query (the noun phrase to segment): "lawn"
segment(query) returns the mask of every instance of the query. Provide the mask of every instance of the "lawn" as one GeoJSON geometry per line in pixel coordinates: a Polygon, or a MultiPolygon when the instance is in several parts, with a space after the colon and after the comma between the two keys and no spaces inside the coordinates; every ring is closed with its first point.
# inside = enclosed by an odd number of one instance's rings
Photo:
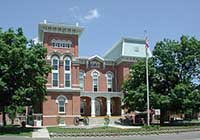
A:
{"type": "Polygon", "coordinates": [[[19,126],[11,125],[7,125],[9,126],[1,127],[0,128],[0,135],[11,135],[22,136],[26,136],[31,137],[32,136],[33,128],[23,128],[19,126]]]}
{"type": "Polygon", "coordinates": [[[174,131],[178,130],[193,129],[200,128],[199,126],[184,126],[168,127],[161,127],[157,126],[145,127],[134,129],[136,128],[130,129],[122,129],[113,127],[109,127],[105,126],[106,127],[92,128],[73,128],[57,127],[49,127],[47,128],[50,134],[51,133],[132,133],[130,132],[134,133],[150,131],[171,131],[175,130],[174,131]]]}
{"type": "Polygon", "coordinates": [[[127,131],[131,131],[127,129],[123,129],[111,127],[108,127],[104,126],[106,127],[92,128],[72,128],[56,127],[49,127],[47,128],[50,133],[52,132],[53,133],[106,133],[104,132],[108,133],[112,133],[124,131],[124,132],[127,131]]]}

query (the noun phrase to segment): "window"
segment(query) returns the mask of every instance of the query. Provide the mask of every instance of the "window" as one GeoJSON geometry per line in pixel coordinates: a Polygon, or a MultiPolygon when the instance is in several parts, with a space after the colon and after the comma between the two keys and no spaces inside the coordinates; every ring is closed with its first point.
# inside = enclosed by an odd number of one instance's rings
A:
{"type": "Polygon", "coordinates": [[[67,102],[68,104],[67,98],[65,96],[61,95],[59,97],[58,95],[56,102],[58,105],[58,113],[65,113],[66,112],[65,105],[67,102]]]}
{"type": "Polygon", "coordinates": [[[66,87],[68,88],[71,87],[71,59],[68,57],[67,56],[64,60],[64,72],[65,86],[66,87]]]}
{"type": "Polygon", "coordinates": [[[107,78],[107,88],[108,92],[111,92],[112,90],[112,86],[113,76],[112,72],[108,72],[106,76],[107,78]]]}
{"type": "Polygon", "coordinates": [[[58,87],[59,85],[59,58],[57,56],[53,56],[52,59],[51,63],[52,67],[52,87],[58,87]]]}
{"type": "Polygon", "coordinates": [[[69,48],[71,48],[72,44],[72,43],[69,39],[66,43],[66,47],[69,48]]]}
{"type": "Polygon", "coordinates": [[[65,99],[61,97],[60,97],[58,101],[59,108],[59,112],[65,112],[65,99]]]}
{"type": "Polygon", "coordinates": [[[70,71],[70,59],[68,58],[69,59],[65,59],[65,71],[70,71]]]}
{"type": "Polygon", "coordinates": [[[98,81],[99,73],[96,71],[92,73],[93,81],[93,90],[94,92],[98,91],[98,81]]]}
{"type": "Polygon", "coordinates": [[[70,74],[69,73],[65,73],[65,87],[70,87],[70,74]]]}
{"type": "Polygon", "coordinates": [[[58,73],[53,73],[53,87],[58,87],[58,73]]]}
{"type": "Polygon", "coordinates": [[[70,40],[65,41],[67,40],[60,40],[52,39],[51,42],[53,48],[71,48],[72,46],[72,41],[70,40]]]}
{"type": "Polygon", "coordinates": [[[51,42],[53,47],[57,46],[56,45],[56,40],[54,38],[51,42]]]}
{"type": "Polygon", "coordinates": [[[53,59],[53,63],[52,68],[54,70],[58,70],[58,59],[53,59]]]}
{"type": "Polygon", "coordinates": [[[85,72],[81,71],[80,70],[79,75],[80,89],[83,90],[84,88],[84,73],[85,72]]]}
{"type": "Polygon", "coordinates": [[[135,52],[139,52],[139,47],[135,47],[134,50],[135,52]]]}

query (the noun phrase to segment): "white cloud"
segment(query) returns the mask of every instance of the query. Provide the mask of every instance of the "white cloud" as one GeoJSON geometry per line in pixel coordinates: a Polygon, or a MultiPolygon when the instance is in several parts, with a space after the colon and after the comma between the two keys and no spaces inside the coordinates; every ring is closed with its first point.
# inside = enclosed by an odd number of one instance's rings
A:
{"type": "Polygon", "coordinates": [[[88,10],[90,11],[87,11],[86,15],[85,13],[84,15],[80,7],[76,6],[72,6],[74,7],[71,7],[68,9],[70,13],[71,18],[77,22],[79,22],[85,24],[89,22],[94,19],[96,19],[100,17],[100,15],[97,9],[96,8],[92,9],[88,10]]]}
{"type": "Polygon", "coordinates": [[[95,8],[96,9],[92,9],[88,11],[87,15],[84,16],[84,19],[87,20],[91,20],[97,18],[101,17],[100,16],[100,15],[97,9],[95,8]]]}

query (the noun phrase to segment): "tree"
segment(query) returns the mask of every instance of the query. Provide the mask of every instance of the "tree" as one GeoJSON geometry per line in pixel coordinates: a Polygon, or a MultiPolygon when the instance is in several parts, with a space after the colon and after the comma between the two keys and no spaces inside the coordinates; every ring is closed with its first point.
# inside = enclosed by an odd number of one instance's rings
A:
{"type": "Polygon", "coordinates": [[[21,114],[25,112],[25,108],[21,106],[8,106],[6,109],[6,113],[7,113],[9,118],[11,119],[11,123],[14,124],[14,119],[15,119],[17,114],[21,114]]]}
{"type": "Polygon", "coordinates": [[[50,69],[49,65],[47,65],[45,59],[47,50],[39,44],[35,44],[31,42],[29,43],[23,33],[22,29],[20,27],[15,33],[12,28],[4,32],[0,29],[0,105],[2,109],[3,117],[3,124],[6,125],[5,117],[6,111],[5,107],[12,106],[20,106],[33,105],[44,100],[46,92],[46,87],[45,85],[47,81],[46,77],[50,69]]]}
{"type": "MultiPolygon", "coordinates": [[[[185,36],[181,36],[180,42],[172,40],[167,40],[161,41],[157,43],[153,52],[154,57],[150,59],[149,67],[150,71],[149,79],[150,83],[150,104],[155,108],[161,108],[161,123],[165,122],[164,121],[164,117],[167,111],[178,113],[185,113],[190,110],[195,111],[199,111],[200,106],[199,99],[200,97],[199,84],[194,82],[194,79],[198,81],[200,78],[200,41],[199,41],[193,37],[190,38],[185,36]]],[[[129,91],[124,99],[125,103],[135,110],[145,110],[144,105],[146,106],[146,99],[145,66],[144,61],[132,66],[131,74],[129,80],[125,83],[123,87],[124,91],[129,91]],[[138,98],[135,98],[137,94],[138,98]],[[131,106],[128,104],[132,103],[131,106]]]]}
{"type": "MultiPolygon", "coordinates": [[[[147,109],[147,105],[146,86],[146,76],[145,65],[145,61],[144,59],[140,59],[136,64],[132,65],[130,73],[130,76],[128,80],[124,82],[123,86],[122,90],[123,88],[124,93],[126,93],[124,99],[123,99],[126,106],[128,106],[130,110],[135,111],[135,110],[142,111],[146,111],[147,109]]],[[[155,69],[153,66],[152,60],[150,60],[149,63],[149,81],[153,81],[155,70],[155,69]]],[[[151,100],[155,100],[153,99],[156,98],[156,94],[154,94],[154,92],[152,88],[152,82],[150,82],[150,98],[151,100]]]]}

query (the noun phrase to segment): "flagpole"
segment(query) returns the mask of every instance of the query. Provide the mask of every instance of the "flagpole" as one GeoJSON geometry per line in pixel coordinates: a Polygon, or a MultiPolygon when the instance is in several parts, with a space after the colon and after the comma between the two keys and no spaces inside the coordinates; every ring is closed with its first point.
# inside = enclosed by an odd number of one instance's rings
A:
{"type": "Polygon", "coordinates": [[[146,56],[146,83],[147,97],[147,125],[150,126],[150,116],[149,107],[150,109],[149,104],[149,81],[148,66],[148,46],[147,41],[146,30],[145,32],[145,42],[146,56]]]}

